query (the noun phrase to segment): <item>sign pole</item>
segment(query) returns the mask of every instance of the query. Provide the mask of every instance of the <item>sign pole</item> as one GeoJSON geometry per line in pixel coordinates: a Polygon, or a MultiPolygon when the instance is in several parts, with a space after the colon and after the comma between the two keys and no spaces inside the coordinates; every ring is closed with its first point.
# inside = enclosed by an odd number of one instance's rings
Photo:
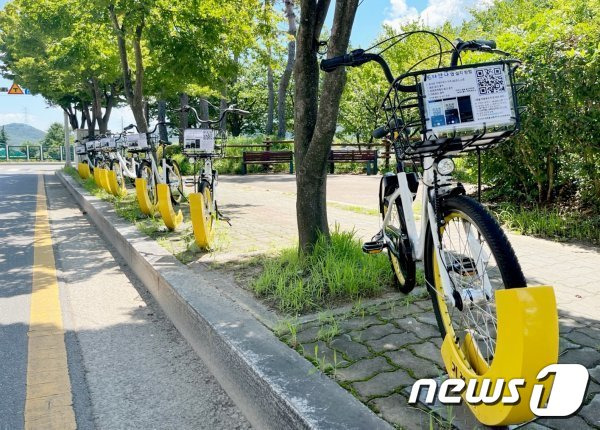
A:
{"type": "Polygon", "coordinates": [[[70,143],[69,120],[68,115],[65,111],[64,114],[64,130],[65,144],[64,142],[65,151],[66,167],[71,167],[71,156],[70,143]]]}

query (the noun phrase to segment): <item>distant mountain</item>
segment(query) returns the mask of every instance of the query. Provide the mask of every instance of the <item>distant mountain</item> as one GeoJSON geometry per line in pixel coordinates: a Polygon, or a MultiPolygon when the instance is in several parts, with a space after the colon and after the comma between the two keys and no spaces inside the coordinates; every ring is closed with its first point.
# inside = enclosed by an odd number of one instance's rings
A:
{"type": "Polygon", "coordinates": [[[46,133],[29,125],[21,123],[10,123],[12,124],[0,125],[0,129],[4,127],[8,142],[9,145],[18,145],[23,144],[26,142],[33,143],[37,143],[45,137],[46,133]]]}

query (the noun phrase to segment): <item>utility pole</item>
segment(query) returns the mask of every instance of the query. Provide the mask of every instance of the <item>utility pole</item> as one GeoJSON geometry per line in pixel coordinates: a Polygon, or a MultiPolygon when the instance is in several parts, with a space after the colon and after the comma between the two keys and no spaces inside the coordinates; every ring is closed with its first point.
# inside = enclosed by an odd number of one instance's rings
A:
{"type": "Polygon", "coordinates": [[[65,153],[66,167],[71,167],[71,160],[70,139],[69,122],[69,118],[66,112],[64,114],[64,131],[65,143],[64,141],[65,153]]]}

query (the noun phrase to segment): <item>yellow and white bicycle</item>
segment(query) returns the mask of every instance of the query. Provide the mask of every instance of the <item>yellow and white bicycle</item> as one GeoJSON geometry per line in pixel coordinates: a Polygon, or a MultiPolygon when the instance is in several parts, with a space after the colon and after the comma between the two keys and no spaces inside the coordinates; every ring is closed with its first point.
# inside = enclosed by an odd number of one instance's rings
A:
{"type": "Polygon", "coordinates": [[[204,120],[200,118],[196,109],[187,105],[178,111],[183,112],[193,112],[196,122],[200,128],[189,128],[184,131],[183,153],[191,160],[194,166],[194,193],[189,195],[190,210],[196,243],[200,248],[207,249],[211,248],[213,235],[213,222],[220,219],[230,221],[219,212],[217,199],[218,173],[213,164],[214,160],[223,156],[227,137],[226,130],[220,126],[229,114],[246,115],[250,113],[236,108],[234,104],[221,112],[220,118],[215,120],[204,120]]]}
{"type": "MultiPolygon", "coordinates": [[[[528,383],[524,394],[530,394],[537,372],[547,365],[556,362],[558,353],[558,328],[555,298],[551,287],[526,288],[526,281],[514,251],[502,229],[480,202],[467,196],[463,185],[452,180],[455,165],[452,158],[470,151],[481,152],[505,142],[519,130],[520,122],[514,73],[520,62],[512,59],[502,59],[485,63],[458,65],[464,51],[509,55],[496,49],[495,41],[480,40],[451,42],[443,36],[429,31],[415,31],[395,36],[365,51],[361,49],[320,62],[323,71],[332,72],[342,66],[356,67],[374,60],[381,66],[390,86],[381,107],[386,116],[386,124],[373,132],[374,138],[387,138],[393,145],[397,161],[397,172],[384,175],[380,184],[379,205],[383,221],[381,230],[362,247],[365,252],[375,254],[387,250],[398,289],[406,293],[415,287],[416,261],[423,261],[427,286],[443,342],[441,353],[450,377],[480,383],[485,379],[506,381],[523,377],[528,383]],[[429,60],[437,62],[438,68],[406,72],[395,79],[381,53],[414,34],[432,36],[439,51],[414,65],[420,65],[429,60]],[[420,188],[421,204],[420,231],[417,226],[412,206],[420,188]],[[450,67],[441,67],[442,57],[449,54],[451,58],[450,67]],[[382,44],[384,48],[378,53],[368,52],[382,44]]],[[[479,420],[488,425],[514,424],[534,418],[527,402],[516,405],[469,405],[479,420]]]]}

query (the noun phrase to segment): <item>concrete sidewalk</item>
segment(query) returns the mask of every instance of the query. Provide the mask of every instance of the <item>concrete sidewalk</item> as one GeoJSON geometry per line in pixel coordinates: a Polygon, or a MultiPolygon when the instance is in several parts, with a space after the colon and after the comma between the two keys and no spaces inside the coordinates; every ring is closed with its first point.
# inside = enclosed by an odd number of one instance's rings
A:
{"type": "MultiPolygon", "coordinates": [[[[454,426],[460,428],[482,428],[469,413],[460,408],[437,410],[435,420],[428,411],[408,406],[406,390],[419,378],[439,376],[444,373],[439,348],[441,344],[430,302],[421,288],[409,301],[401,294],[389,303],[371,307],[360,315],[348,313],[336,316],[335,321],[301,324],[295,336],[282,336],[283,340],[314,362],[329,365],[331,374],[338,382],[393,425],[411,428],[454,426]]],[[[555,288],[560,320],[560,362],[584,364],[592,376],[586,395],[585,405],[578,414],[567,419],[541,420],[527,427],[537,429],[600,428],[600,292],[600,251],[592,246],[555,242],[531,237],[509,234],[509,238],[521,263],[529,285],[551,285],[555,288]]],[[[297,235],[295,212],[295,178],[290,175],[222,177],[219,201],[223,211],[232,218],[229,236],[236,238],[235,244],[216,254],[203,256],[201,260],[221,262],[237,260],[248,252],[271,252],[293,244],[297,235]]],[[[341,175],[328,177],[329,225],[339,224],[343,230],[355,230],[359,239],[368,240],[380,227],[380,218],[376,212],[379,179],[375,177],[341,175]]],[[[203,265],[190,264],[194,270],[205,270],[203,265]]]]}
{"type": "MultiPolygon", "coordinates": [[[[205,257],[219,260],[232,259],[247,252],[266,252],[292,245],[298,236],[295,209],[295,177],[291,175],[248,175],[244,176],[222,176],[219,191],[219,203],[224,213],[232,218],[229,236],[235,239],[235,246],[227,247],[220,254],[205,257]]],[[[560,243],[531,237],[508,234],[530,285],[550,285],[555,287],[559,310],[575,319],[579,317],[600,320],[600,250],[594,247],[568,243],[560,243]]],[[[328,213],[330,225],[339,224],[343,230],[355,230],[358,238],[368,240],[380,229],[380,217],[376,214],[379,177],[352,175],[330,175],[327,184],[328,213]],[[361,209],[368,213],[358,213],[361,209]]]]}

